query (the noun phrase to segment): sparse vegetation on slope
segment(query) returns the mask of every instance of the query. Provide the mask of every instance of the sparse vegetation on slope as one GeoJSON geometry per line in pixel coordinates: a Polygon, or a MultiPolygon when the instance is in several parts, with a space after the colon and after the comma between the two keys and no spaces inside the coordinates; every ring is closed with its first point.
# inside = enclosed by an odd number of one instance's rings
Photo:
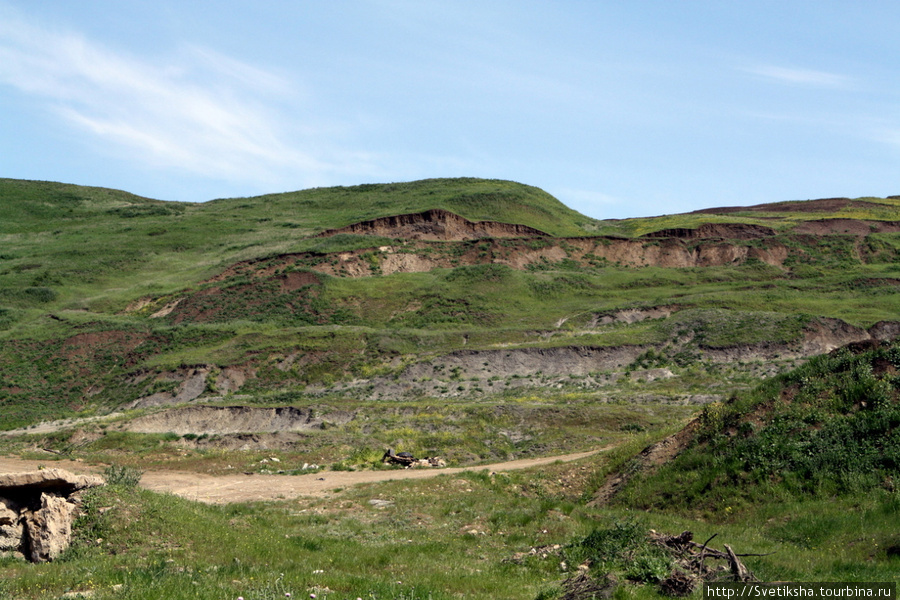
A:
{"type": "Polygon", "coordinates": [[[725,506],[740,507],[767,502],[774,498],[786,500],[868,494],[877,489],[895,490],[894,478],[900,475],[900,344],[877,343],[846,347],[815,359],[789,373],[769,380],[751,392],[741,393],[725,403],[708,404],[702,411],[690,445],[683,452],[651,474],[636,478],[620,495],[619,501],[637,506],[707,512],[725,506]]]}

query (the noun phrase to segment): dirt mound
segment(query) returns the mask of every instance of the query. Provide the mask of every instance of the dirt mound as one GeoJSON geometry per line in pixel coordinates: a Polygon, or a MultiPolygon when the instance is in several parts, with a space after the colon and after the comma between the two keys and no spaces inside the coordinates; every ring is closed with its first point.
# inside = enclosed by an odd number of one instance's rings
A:
{"type": "Polygon", "coordinates": [[[699,426],[699,421],[694,419],[678,432],[642,450],[632,461],[631,465],[610,477],[606,481],[596,493],[589,505],[596,506],[605,504],[617,494],[635,474],[651,472],[671,460],[687,447],[692,441],[699,426]]]}
{"type": "Polygon", "coordinates": [[[881,341],[890,341],[896,339],[900,339],[900,322],[894,321],[881,321],[871,326],[868,331],[872,338],[881,341]]]}
{"type": "Polygon", "coordinates": [[[666,229],[646,234],[640,237],[647,238],[711,239],[709,238],[722,239],[752,240],[775,235],[775,230],[764,226],[741,223],[705,223],[694,229],[686,228],[680,228],[666,229]]]}
{"type": "Polygon", "coordinates": [[[530,348],[502,350],[478,350],[453,352],[433,362],[425,362],[412,365],[400,376],[404,379],[412,379],[447,376],[462,379],[500,377],[520,377],[536,375],[583,376],[593,372],[608,371],[622,368],[631,363],[648,348],[641,346],[597,347],[572,346],[555,348],[530,348]]]}
{"type": "Polygon", "coordinates": [[[856,342],[861,342],[871,339],[870,333],[838,319],[820,317],[813,320],[806,328],[803,350],[809,356],[828,353],[840,347],[856,342]]]}
{"type": "Polygon", "coordinates": [[[864,237],[873,233],[893,233],[900,232],[900,222],[892,221],[880,221],[845,219],[836,218],[807,221],[797,224],[792,231],[799,234],[827,235],[840,234],[864,237]]]}
{"type": "Polygon", "coordinates": [[[322,233],[317,237],[324,237],[341,234],[375,235],[385,237],[418,240],[449,241],[458,241],[487,238],[531,237],[549,237],[547,233],[524,225],[503,223],[491,221],[472,222],[451,212],[441,209],[432,209],[425,212],[390,216],[357,223],[346,227],[330,230],[322,233]]]}
{"type": "Polygon", "coordinates": [[[182,435],[189,434],[234,434],[252,432],[264,433],[268,432],[307,431],[322,428],[327,419],[315,417],[313,410],[290,407],[260,408],[240,406],[224,407],[197,406],[168,410],[129,421],[124,427],[126,430],[138,433],[166,433],[171,432],[182,435]]]}
{"type": "Polygon", "coordinates": [[[721,207],[698,210],[688,214],[727,214],[741,212],[834,212],[848,208],[855,208],[866,209],[879,208],[884,205],[865,201],[852,200],[848,198],[840,197],[801,201],[789,201],[740,207],[721,207]]]}

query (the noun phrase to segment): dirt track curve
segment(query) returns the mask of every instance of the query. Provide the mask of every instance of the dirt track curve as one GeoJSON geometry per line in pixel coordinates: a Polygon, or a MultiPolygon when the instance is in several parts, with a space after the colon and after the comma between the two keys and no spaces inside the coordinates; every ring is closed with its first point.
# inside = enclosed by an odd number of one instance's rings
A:
{"type": "MultiPolygon", "coordinates": [[[[601,452],[607,448],[592,451],[539,458],[518,460],[464,468],[422,469],[402,469],[383,471],[326,471],[305,475],[235,475],[217,476],[181,471],[145,471],[140,486],[154,491],[171,493],[193,500],[213,504],[295,498],[300,497],[325,497],[338,488],[345,488],[359,484],[395,480],[418,479],[457,474],[468,471],[505,471],[523,469],[550,464],[558,461],[565,462],[581,459],[601,452]]],[[[41,465],[67,469],[75,473],[98,472],[99,468],[74,461],[48,461],[26,460],[9,457],[0,457],[0,474],[35,470],[41,465]]]]}

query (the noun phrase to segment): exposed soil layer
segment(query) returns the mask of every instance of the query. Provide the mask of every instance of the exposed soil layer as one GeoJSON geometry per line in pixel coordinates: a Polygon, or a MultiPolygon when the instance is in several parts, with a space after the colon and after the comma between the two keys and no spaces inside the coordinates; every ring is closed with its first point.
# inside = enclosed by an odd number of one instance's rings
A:
{"type": "MultiPolygon", "coordinates": [[[[259,282],[275,281],[278,288],[284,289],[287,276],[279,273],[287,268],[304,269],[338,277],[366,277],[398,273],[427,272],[436,269],[489,263],[506,265],[514,269],[522,270],[531,266],[570,260],[586,266],[609,264],[631,267],[653,266],[678,268],[737,265],[751,258],[774,266],[782,266],[789,253],[787,247],[774,240],[765,240],[753,246],[736,244],[712,238],[698,240],[674,237],[635,239],[598,237],[594,238],[486,239],[477,242],[436,242],[416,241],[395,245],[325,254],[313,253],[294,253],[266,259],[236,263],[202,285],[225,282],[238,277],[249,277],[259,282]]],[[[151,316],[157,317],[178,314],[183,308],[170,302],[164,310],[151,316]]],[[[206,301],[218,293],[217,288],[209,288],[191,294],[206,301]]],[[[198,309],[192,312],[201,320],[206,313],[198,309]]],[[[316,284],[308,277],[304,281],[314,288],[316,284]]]]}
{"type": "Polygon", "coordinates": [[[603,313],[598,313],[590,327],[600,325],[607,325],[617,323],[634,323],[650,319],[658,319],[667,318],[679,310],[679,306],[660,306],[643,309],[625,309],[603,313]]]}
{"type": "Polygon", "coordinates": [[[339,234],[373,235],[385,237],[418,240],[469,240],[486,238],[533,237],[546,237],[546,233],[528,226],[490,221],[472,222],[449,211],[441,209],[433,209],[424,212],[384,217],[358,223],[342,228],[325,231],[316,237],[326,237],[339,234]]]}
{"type": "Polygon", "coordinates": [[[629,468],[623,469],[607,479],[594,495],[590,505],[595,506],[604,505],[618,493],[630,480],[635,474],[652,472],[674,458],[692,442],[699,425],[699,421],[694,419],[683,428],[674,434],[645,448],[633,459],[633,463],[629,468]]]}
{"type": "Polygon", "coordinates": [[[419,379],[425,377],[448,376],[454,372],[458,378],[522,377],[536,374],[549,375],[583,376],[593,372],[621,369],[631,363],[642,353],[646,351],[645,347],[635,345],[603,348],[574,346],[555,348],[536,348],[459,351],[442,357],[436,361],[412,365],[401,374],[402,379],[419,379]]]}
{"type": "MultiPolygon", "coordinates": [[[[490,263],[504,264],[515,269],[525,269],[529,266],[571,260],[584,265],[613,264],[632,267],[650,266],[665,267],[696,267],[740,264],[750,257],[779,267],[788,256],[787,248],[780,243],[772,242],[756,247],[713,241],[689,243],[676,237],[648,240],[601,237],[597,238],[568,238],[538,243],[492,240],[454,252],[435,252],[435,247],[388,247],[379,249],[379,269],[382,274],[429,271],[435,268],[449,268],[454,266],[490,263]]],[[[338,262],[322,261],[312,268],[334,275],[366,276],[374,273],[370,261],[359,259],[362,251],[339,253],[338,262]]]]}
{"type": "MultiPolygon", "coordinates": [[[[314,252],[296,253],[238,262],[200,285],[231,282],[230,296],[264,283],[273,295],[299,292],[307,298],[314,298],[320,281],[316,273],[339,277],[365,277],[398,273],[428,272],[434,269],[493,263],[520,270],[567,260],[583,266],[601,266],[685,268],[739,265],[751,260],[782,268],[790,255],[809,260],[804,245],[816,245],[818,236],[847,235],[863,238],[870,234],[900,232],[900,222],[841,219],[827,219],[799,222],[794,229],[791,240],[776,236],[773,229],[751,224],[704,224],[694,229],[667,229],[647,234],[640,238],[602,237],[553,238],[521,226],[486,222],[472,223],[445,211],[429,211],[429,213],[397,216],[359,224],[329,234],[357,228],[388,237],[406,237],[409,241],[383,246],[323,254],[314,252]],[[427,221],[422,214],[444,214],[448,220],[427,221]],[[253,283],[234,286],[234,280],[240,277],[250,278],[253,283]],[[421,230],[418,236],[407,229],[421,230]]],[[[159,307],[153,317],[167,316],[171,319],[210,320],[223,310],[217,306],[218,287],[203,289],[159,307]]],[[[866,261],[871,253],[861,239],[854,254],[858,260],[866,261]]],[[[130,309],[138,310],[152,303],[152,298],[132,304],[130,309]]],[[[249,297],[241,306],[260,302],[259,297],[249,297]]]]}
{"type": "MultiPolygon", "coordinates": [[[[388,398],[399,398],[424,394],[437,397],[461,396],[480,391],[486,393],[538,386],[544,387],[575,386],[584,389],[600,389],[619,380],[639,356],[650,350],[661,352],[664,345],[668,352],[691,351],[701,360],[721,364],[759,364],[758,376],[766,376],[778,371],[777,365],[785,361],[804,360],[848,344],[876,339],[890,340],[900,336],[900,322],[880,322],[867,331],[837,319],[819,318],[810,322],[800,338],[786,343],[769,342],[721,347],[697,345],[688,337],[657,345],[631,345],[611,347],[569,346],[550,348],[517,348],[455,351],[442,356],[410,365],[397,376],[339,383],[335,390],[366,389],[370,395],[388,398]]],[[[648,382],[675,376],[667,369],[644,369],[629,372],[632,380],[648,382]]],[[[621,311],[620,319],[664,318],[673,311],[671,306],[640,312],[621,311]]],[[[684,397],[683,403],[703,403],[719,399],[714,394],[701,397],[684,397]]]]}
{"type": "MultiPolygon", "coordinates": [[[[830,351],[843,345],[870,340],[890,340],[900,337],[900,322],[879,322],[866,331],[838,319],[818,318],[810,321],[800,337],[790,342],[766,342],[725,346],[700,345],[690,336],[669,340],[664,343],[607,347],[572,345],[546,348],[540,347],[459,350],[417,362],[390,376],[340,381],[328,386],[308,385],[309,393],[333,391],[350,392],[368,397],[394,399],[427,395],[435,397],[456,397],[473,394],[481,395],[532,387],[574,387],[586,390],[600,390],[616,383],[628,369],[631,380],[648,382],[675,377],[668,368],[634,369],[635,360],[650,350],[672,354],[686,352],[705,362],[723,364],[741,364],[762,378],[773,374],[783,362],[801,360],[830,351]]],[[[213,375],[217,390],[233,401],[240,401],[239,393],[243,385],[257,377],[256,366],[249,364],[221,367],[199,365],[161,373],[136,374],[133,381],[152,377],[153,381],[170,383],[171,390],[139,398],[123,408],[149,408],[211,399],[207,391],[213,375]]],[[[676,305],[624,310],[595,315],[592,326],[600,327],[615,323],[631,323],[647,319],[665,319],[678,311],[676,305]]],[[[283,371],[294,370],[302,372],[332,358],[318,352],[298,352],[279,357],[275,367],[283,371]]],[[[242,432],[290,431],[293,424],[284,429],[269,429],[263,425],[276,416],[247,412],[247,425],[236,425],[228,431],[242,432]]],[[[328,421],[332,415],[278,415],[286,423],[298,423],[311,418],[303,427],[316,427],[319,420],[328,421]]],[[[183,420],[200,421],[216,418],[209,414],[187,411],[183,420]]],[[[704,403],[718,398],[713,396],[698,398],[685,396],[682,403],[704,403]]],[[[179,431],[174,424],[159,425],[154,431],[179,431]]],[[[184,432],[208,432],[191,425],[184,432]]]]}
{"type": "MultiPolygon", "coordinates": [[[[334,422],[334,419],[316,417],[312,409],[291,407],[261,408],[241,406],[222,407],[196,406],[168,410],[134,419],[125,424],[124,428],[130,431],[140,433],[163,433],[172,432],[180,435],[205,433],[232,434],[251,432],[259,433],[308,431],[322,428],[326,422],[334,422]]],[[[342,419],[345,423],[349,418],[342,419]]]]}
{"type": "Polygon", "coordinates": [[[873,233],[893,233],[900,232],[900,222],[894,221],[881,221],[846,219],[837,218],[806,221],[799,223],[793,228],[793,232],[799,234],[828,235],[851,235],[859,237],[864,237],[873,233]]]}
{"type": "Polygon", "coordinates": [[[872,209],[881,207],[884,205],[865,201],[853,200],[849,198],[828,198],[815,200],[797,201],[789,201],[763,204],[741,207],[721,207],[698,210],[688,214],[728,214],[742,212],[835,212],[848,208],[872,209]]]}
{"type": "Polygon", "coordinates": [[[881,341],[889,341],[900,338],[900,322],[894,321],[880,321],[872,326],[868,331],[873,339],[881,341]]]}
{"type": "Polygon", "coordinates": [[[758,225],[738,223],[733,224],[721,223],[705,223],[696,228],[682,228],[666,229],[646,234],[641,237],[648,238],[707,239],[712,238],[742,240],[749,240],[772,236],[776,234],[774,229],[758,225]]]}

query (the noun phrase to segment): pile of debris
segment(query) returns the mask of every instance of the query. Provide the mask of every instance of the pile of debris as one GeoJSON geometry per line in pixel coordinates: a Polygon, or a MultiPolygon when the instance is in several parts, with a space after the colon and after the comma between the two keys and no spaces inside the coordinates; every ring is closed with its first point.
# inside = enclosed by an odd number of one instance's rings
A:
{"type": "Polygon", "coordinates": [[[651,530],[650,535],[651,542],[665,549],[673,556],[676,566],[669,578],[661,582],[661,590],[669,596],[688,596],[700,582],[718,582],[722,581],[745,582],[759,581],[754,575],[741,561],[739,557],[750,556],[761,556],[757,554],[736,554],[728,544],[723,544],[724,552],[709,547],[709,543],[715,538],[717,533],[701,544],[693,541],[693,534],[689,531],[685,531],[678,535],[661,534],[651,530]]]}
{"type": "MultiPolygon", "coordinates": [[[[737,554],[728,544],[723,544],[724,551],[709,547],[714,535],[701,544],[694,541],[692,532],[686,531],[677,535],[669,535],[650,530],[648,537],[650,543],[664,549],[672,562],[672,569],[667,577],[658,581],[659,591],[664,595],[672,597],[684,597],[692,595],[697,588],[704,583],[721,582],[757,582],[758,578],[740,561],[743,556],[764,556],[759,554],[737,554]]],[[[592,569],[591,562],[587,561],[561,583],[560,600],[593,600],[610,598],[619,584],[616,574],[606,573],[598,576],[592,569]]],[[[558,545],[533,548],[528,552],[521,552],[506,561],[520,564],[529,556],[536,556],[542,559],[563,554],[563,549],[558,545]]],[[[565,572],[565,561],[559,564],[565,572]]]]}
{"type": "Polygon", "coordinates": [[[400,465],[406,468],[426,467],[439,468],[446,467],[446,462],[442,459],[438,457],[431,457],[418,459],[408,452],[395,453],[393,449],[389,448],[381,459],[383,463],[400,465]]]}
{"type": "Polygon", "coordinates": [[[102,477],[91,475],[76,475],[61,469],[47,469],[34,472],[0,475],[0,556],[14,555],[35,562],[47,562],[56,558],[67,549],[71,541],[71,527],[80,505],[80,495],[84,490],[106,484],[102,477]]]}

